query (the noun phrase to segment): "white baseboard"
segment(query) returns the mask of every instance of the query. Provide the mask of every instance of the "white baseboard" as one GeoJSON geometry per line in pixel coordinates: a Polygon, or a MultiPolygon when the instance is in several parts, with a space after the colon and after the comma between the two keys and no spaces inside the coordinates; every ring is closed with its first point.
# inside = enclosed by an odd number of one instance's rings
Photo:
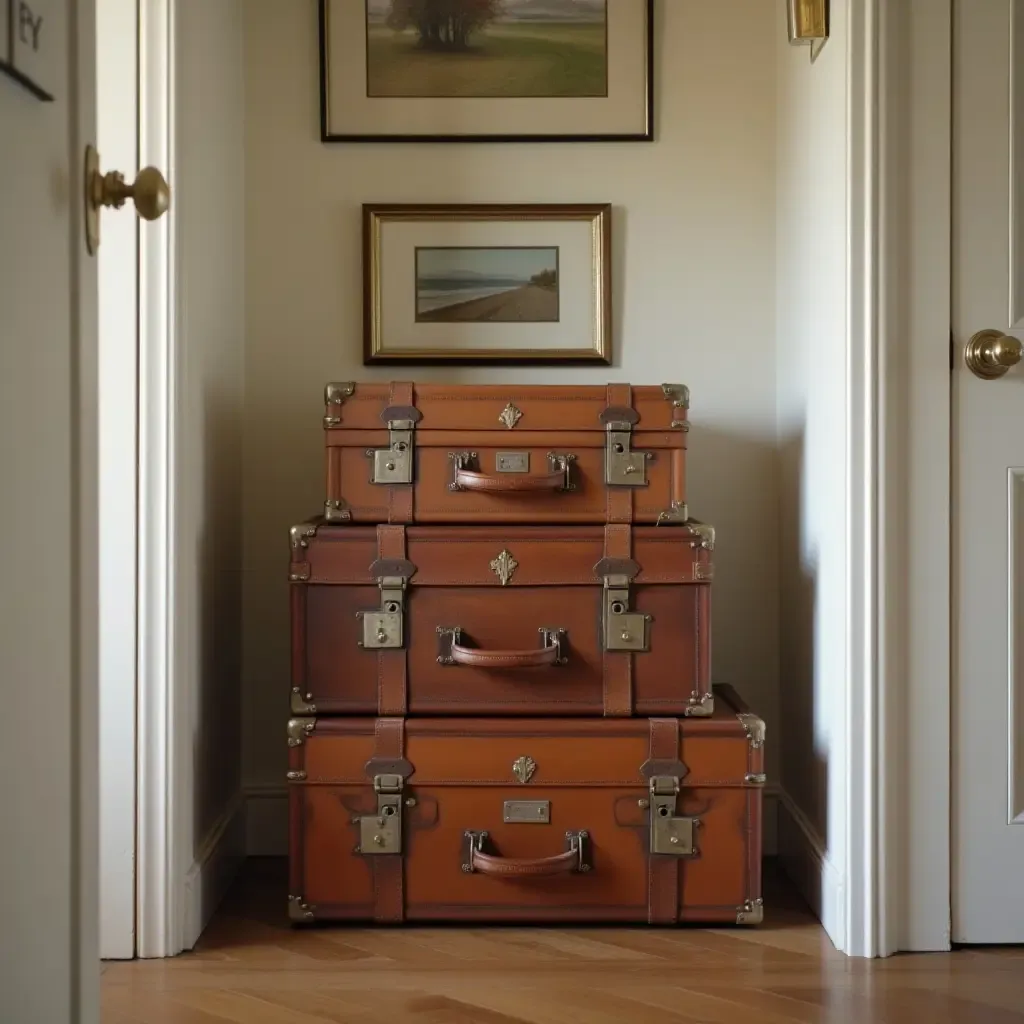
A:
{"type": "Polygon", "coordinates": [[[824,841],[805,814],[786,791],[779,789],[777,793],[777,846],[779,858],[787,875],[820,920],[824,929],[837,948],[841,936],[845,935],[845,896],[842,876],[829,856],[824,841]]]}
{"type": "Polygon", "coordinates": [[[232,883],[246,853],[245,812],[246,808],[243,795],[240,791],[229,803],[207,834],[191,867],[186,875],[183,942],[185,950],[192,949],[232,883]]]}
{"type": "MultiPolygon", "coordinates": [[[[282,785],[250,785],[245,788],[246,819],[245,832],[245,849],[248,856],[286,856],[288,852],[288,822],[287,787],[282,785]]],[[[776,786],[767,786],[764,792],[763,819],[763,848],[765,856],[775,856],[778,850],[777,827],[781,794],[776,786]]]]}

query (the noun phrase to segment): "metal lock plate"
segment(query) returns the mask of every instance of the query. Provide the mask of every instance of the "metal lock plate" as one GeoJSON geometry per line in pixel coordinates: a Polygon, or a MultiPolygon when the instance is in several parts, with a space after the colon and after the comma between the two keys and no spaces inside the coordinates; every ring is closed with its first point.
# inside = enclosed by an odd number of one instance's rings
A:
{"type": "Polygon", "coordinates": [[[495,467],[497,473],[513,473],[524,474],[529,472],[530,464],[530,454],[527,450],[522,452],[497,452],[495,458],[495,467]]]}
{"type": "Polygon", "coordinates": [[[373,457],[373,470],[372,483],[377,484],[411,484],[413,480],[413,439],[412,424],[407,421],[397,421],[389,424],[389,449],[368,449],[367,455],[373,457]]]}
{"type": "Polygon", "coordinates": [[[629,611],[630,593],[625,581],[614,580],[606,582],[604,618],[604,643],[606,651],[647,651],[649,647],[648,627],[651,617],[645,614],[629,611]]]}
{"type": "Polygon", "coordinates": [[[382,649],[401,648],[404,644],[404,580],[397,577],[385,577],[381,582],[381,610],[356,612],[363,625],[362,637],[358,646],[369,649],[382,649]]]}
{"type": "Polygon", "coordinates": [[[605,472],[607,485],[639,487],[647,485],[646,468],[647,460],[652,457],[650,453],[631,451],[631,434],[629,430],[613,429],[619,427],[628,427],[628,424],[615,424],[609,425],[606,442],[606,455],[605,472]]]}
{"type": "Polygon", "coordinates": [[[400,775],[379,775],[374,777],[374,787],[378,797],[377,813],[357,818],[360,832],[359,852],[367,856],[402,854],[402,818],[404,781],[400,775]]]}
{"type": "Polygon", "coordinates": [[[523,800],[510,800],[503,803],[503,822],[508,823],[529,823],[546,824],[550,822],[550,802],[546,800],[527,801],[523,800]]]}
{"type": "Polygon", "coordinates": [[[362,612],[363,630],[362,647],[370,649],[380,649],[399,648],[403,646],[403,616],[402,611],[396,612],[362,612]]]}
{"type": "Polygon", "coordinates": [[[675,811],[677,794],[679,786],[678,779],[668,776],[653,776],[650,781],[650,853],[677,856],[692,856],[696,853],[695,836],[698,819],[687,817],[677,817],[675,811]]]}

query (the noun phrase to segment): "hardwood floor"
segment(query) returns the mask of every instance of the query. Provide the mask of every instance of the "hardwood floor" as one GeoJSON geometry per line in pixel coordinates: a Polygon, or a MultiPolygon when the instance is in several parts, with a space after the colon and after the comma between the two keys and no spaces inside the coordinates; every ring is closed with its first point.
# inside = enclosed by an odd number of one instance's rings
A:
{"type": "Polygon", "coordinates": [[[766,880],[766,920],[760,929],[535,928],[331,928],[291,931],[284,912],[286,887],[283,862],[251,861],[194,951],[172,960],[106,964],[102,976],[103,1024],[338,1024],[633,1024],[1024,1024],[1024,949],[961,950],[951,954],[905,955],[882,961],[851,960],[836,953],[813,917],[771,870],[766,880]]]}

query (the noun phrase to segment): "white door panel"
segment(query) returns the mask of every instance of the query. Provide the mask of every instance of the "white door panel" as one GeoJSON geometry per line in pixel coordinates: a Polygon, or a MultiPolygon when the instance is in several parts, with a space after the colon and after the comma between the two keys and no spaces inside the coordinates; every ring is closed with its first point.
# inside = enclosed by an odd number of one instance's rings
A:
{"type": "Polygon", "coordinates": [[[953,373],[953,557],[954,577],[953,622],[955,681],[953,715],[953,941],[979,943],[1024,942],[1024,537],[1024,364],[995,379],[982,379],[967,366],[962,355],[970,338],[984,329],[1024,337],[1024,0],[957,0],[954,33],[953,218],[953,330],[960,354],[953,373]]]}
{"type": "MultiPolygon", "coordinates": [[[[53,100],[45,103],[12,76],[0,73],[0,685],[3,695],[0,741],[0,1021],[82,1024],[98,1020],[97,771],[96,384],[97,360],[96,268],[86,250],[83,227],[83,162],[86,143],[95,141],[95,0],[26,0],[8,27],[20,32],[22,19],[33,18],[33,55],[20,66],[39,76],[53,100]]],[[[15,6],[3,3],[2,18],[15,6]]]]}

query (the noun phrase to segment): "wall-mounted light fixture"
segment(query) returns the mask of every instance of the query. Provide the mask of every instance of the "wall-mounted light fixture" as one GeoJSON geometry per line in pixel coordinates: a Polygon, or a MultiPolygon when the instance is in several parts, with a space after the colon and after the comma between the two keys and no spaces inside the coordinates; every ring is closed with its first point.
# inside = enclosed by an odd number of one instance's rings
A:
{"type": "Polygon", "coordinates": [[[829,25],[829,0],[786,0],[789,38],[790,43],[794,45],[809,45],[811,49],[811,60],[814,61],[828,37],[829,25]]]}

